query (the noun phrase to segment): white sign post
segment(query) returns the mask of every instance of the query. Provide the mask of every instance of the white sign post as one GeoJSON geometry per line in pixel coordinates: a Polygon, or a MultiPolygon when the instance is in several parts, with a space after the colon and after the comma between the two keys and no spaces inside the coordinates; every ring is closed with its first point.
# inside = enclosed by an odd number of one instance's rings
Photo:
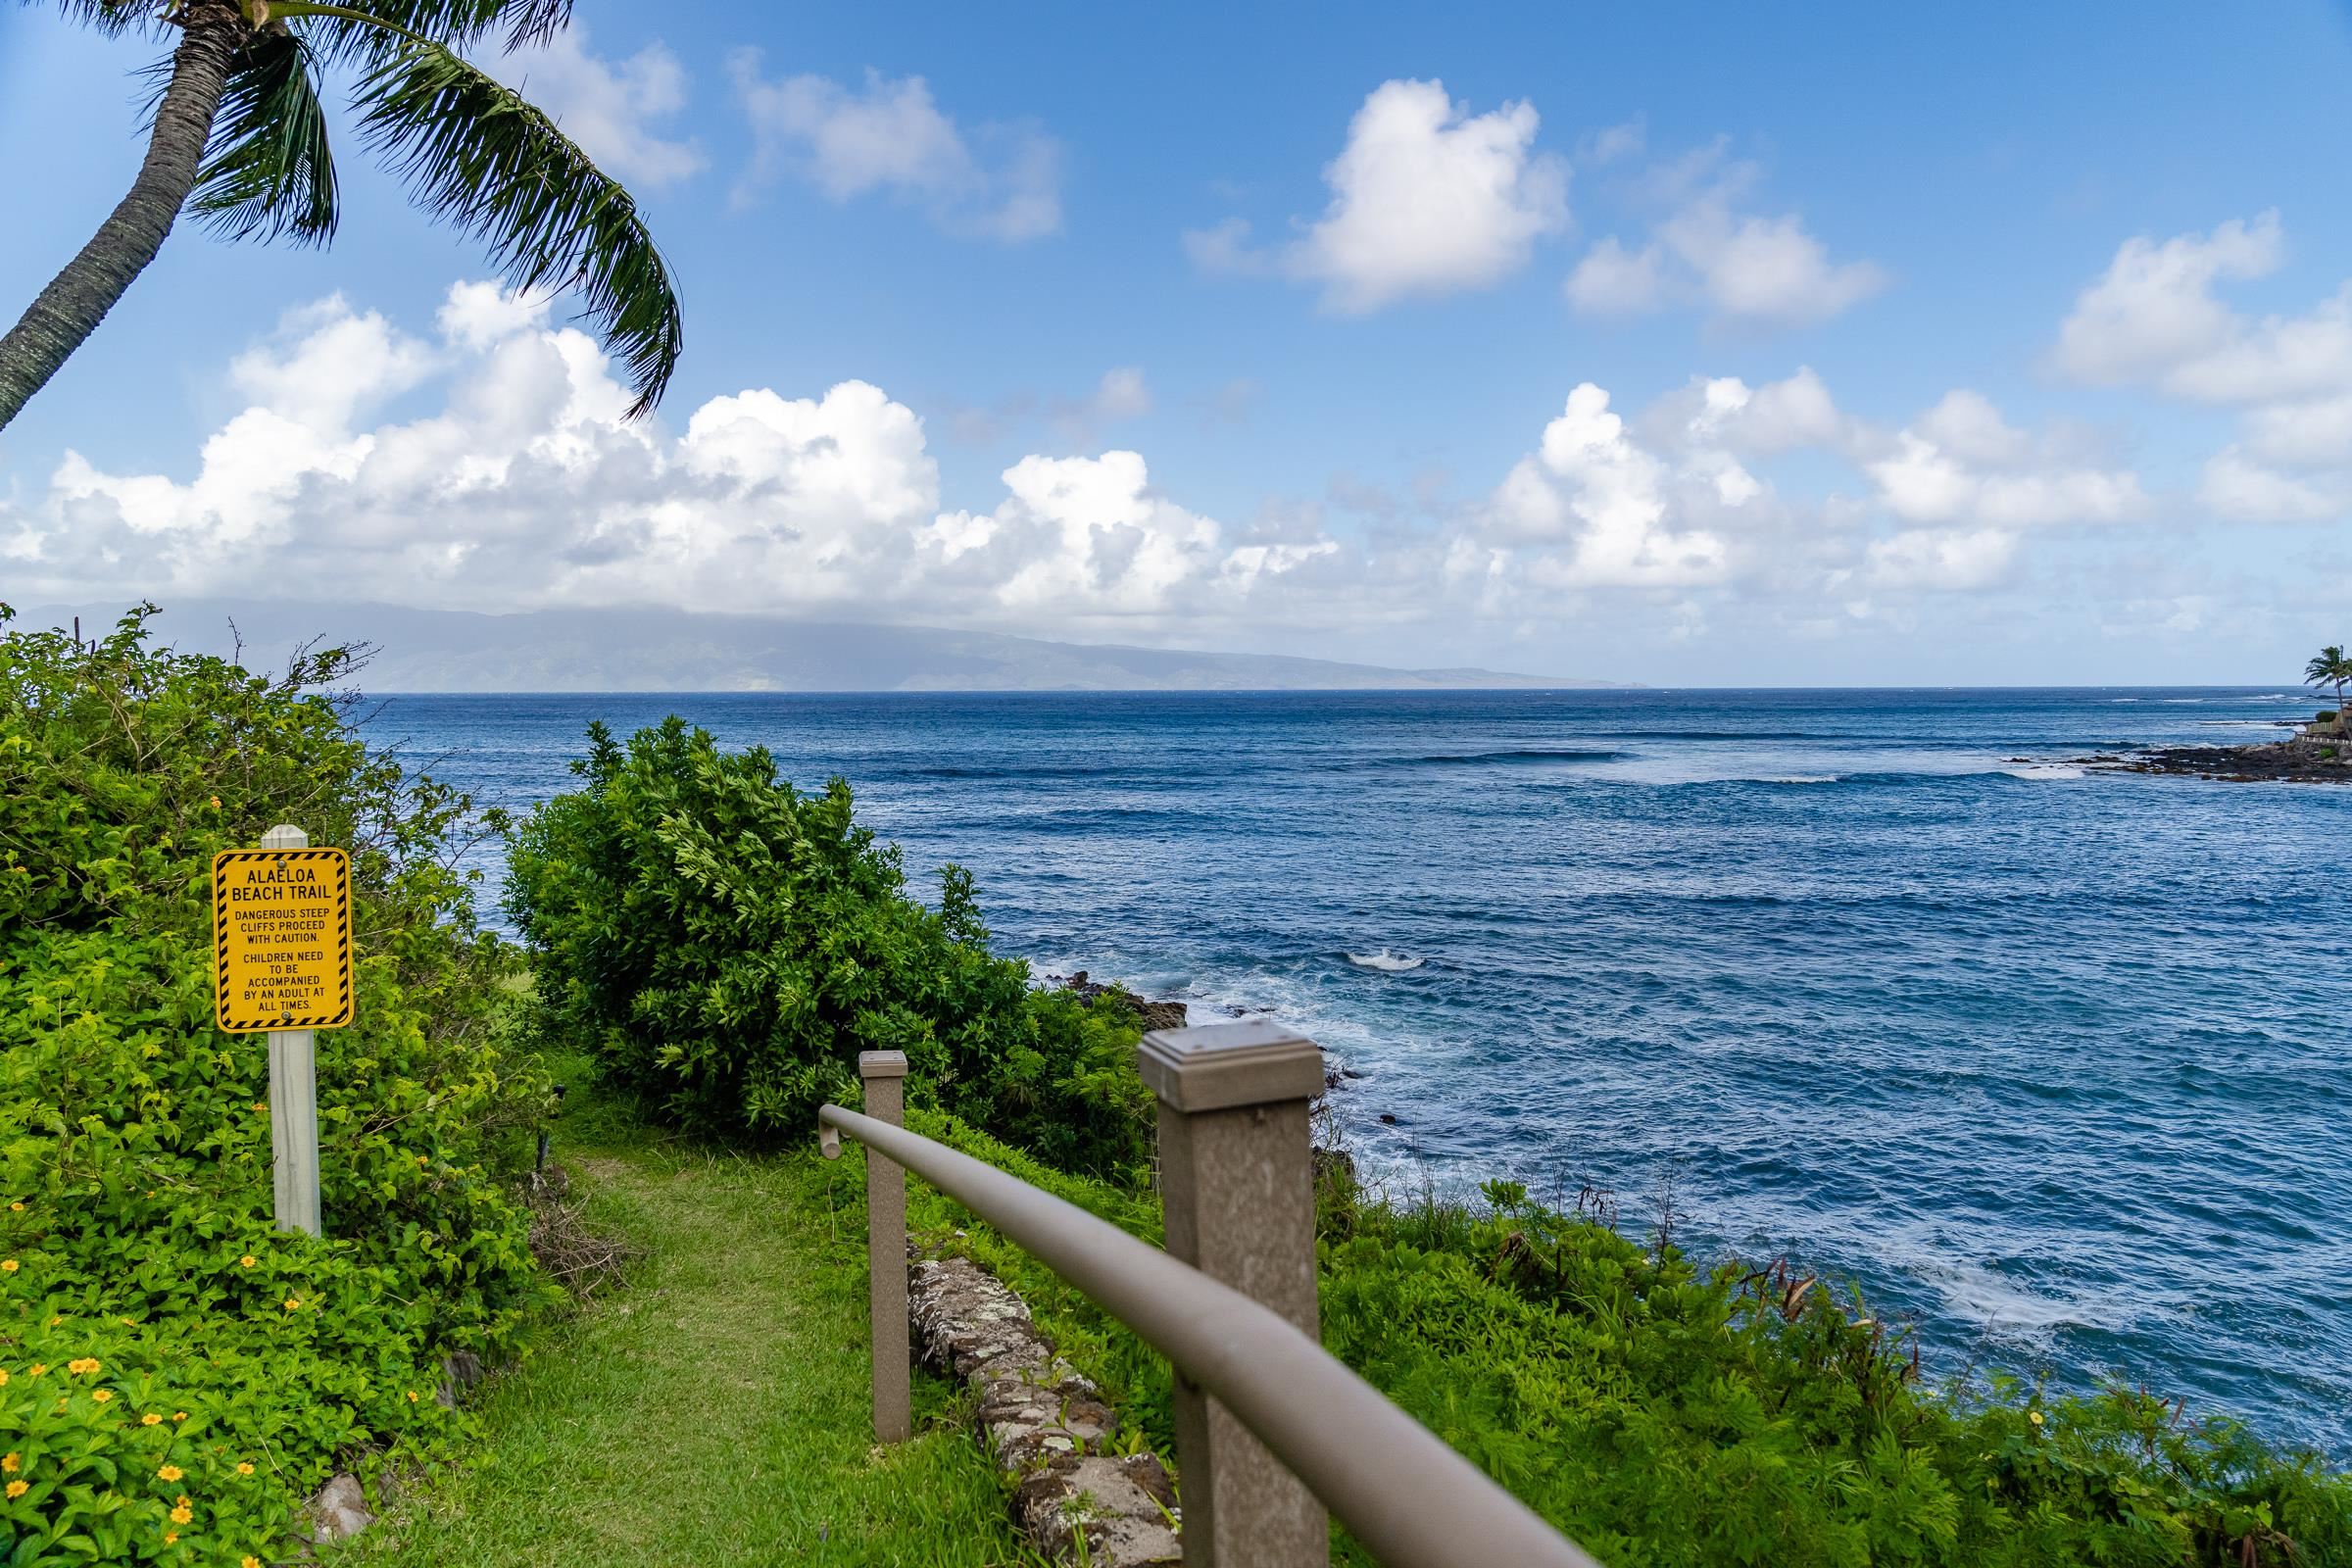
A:
{"type": "MultiPolygon", "coordinates": [[[[316,1237],[322,1234],[320,1201],[314,1031],[302,1029],[269,1031],[270,1099],[273,1152],[272,1167],[275,1227],[280,1231],[301,1231],[316,1237]]],[[[305,848],[309,842],[305,829],[283,823],[265,832],[259,846],[265,850],[305,848]]]]}

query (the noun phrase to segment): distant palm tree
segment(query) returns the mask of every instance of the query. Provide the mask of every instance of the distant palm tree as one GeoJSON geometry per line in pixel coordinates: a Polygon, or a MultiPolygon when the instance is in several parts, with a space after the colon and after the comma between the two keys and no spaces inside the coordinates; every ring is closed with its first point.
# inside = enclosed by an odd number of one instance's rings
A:
{"type": "Polygon", "coordinates": [[[2352,715],[2347,715],[2344,699],[2344,691],[2347,684],[2352,682],[2352,657],[2347,657],[2344,647],[2334,644],[2325,648],[2307,663],[2305,682],[2315,686],[2333,686],[2337,696],[2336,720],[2339,730],[2352,734],[2352,715]]]}
{"type": "Polygon", "coordinates": [[[339,196],[318,79],[331,66],[355,72],[352,99],[362,140],[407,182],[420,207],[485,242],[509,281],[519,288],[577,288],[608,348],[625,362],[640,416],[658,403],[681,353],[681,317],[667,270],[626,190],[602,172],[543,113],[456,52],[499,31],[508,49],[545,41],[568,25],[572,0],[356,0],[347,6],[291,0],[56,0],[66,15],[112,36],[134,31],[179,39],[168,59],[159,61],[146,156],[129,193],[0,342],[0,427],[4,427],[83,342],[158,252],[184,205],[220,235],[324,244],[337,228],[339,196]]]}

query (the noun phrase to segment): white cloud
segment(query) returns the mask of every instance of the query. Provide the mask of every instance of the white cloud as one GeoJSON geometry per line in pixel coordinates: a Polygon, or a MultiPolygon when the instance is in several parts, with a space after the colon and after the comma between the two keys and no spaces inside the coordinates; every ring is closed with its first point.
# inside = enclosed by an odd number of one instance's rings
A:
{"type": "Polygon", "coordinates": [[[2019,537],[2012,531],[1989,529],[1911,529],[1868,545],[1868,575],[1874,586],[1885,588],[1920,588],[1947,591],[1979,590],[1998,583],[2010,572],[2019,537]]]}
{"type": "Polygon", "coordinates": [[[2134,472],[2082,461],[2059,441],[2035,438],[2008,424],[1992,403],[1971,390],[1952,391],[1863,464],[1887,508],[1906,522],[2013,529],[2127,520],[2146,513],[2150,503],[2134,472]]]}
{"type": "Polygon", "coordinates": [[[861,90],[810,74],[770,80],[761,77],[760,51],[740,48],[729,57],[729,70],[756,137],[755,159],[738,190],[739,198],[784,170],[798,173],[838,204],[879,191],[919,207],[942,228],[1014,243],[1042,237],[1061,228],[1061,144],[1027,124],[984,123],[967,131],[939,109],[924,77],[887,78],[869,70],[861,90]]]}
{"type": "Polygon", "coordinates": [[[2185,233],[2158,243],[2142,235],[2124,242],[2104,273],[2082,291],[2061,327],[2051,360],[2062,372],[2088,383],[2141,385],[2180,401],[2240,410],[2240,437],[2208,461],[2197,495],[2211,514],[2230,520],[2305,522],[2343,516],[2352,488],[2352,281],[2304,313],[2249,317],[2217,296],[2217,284],[2269,276],[2284,261],[2284,232],[2275,211],[2224,222],[2209,233],[2185,233]]]}
{"type": "Polygon", "coordinates": [[[1694,378],[1684,388],[1661,399],[1642,420],[1659,438],[1687,448],[1720,447],[1743,455],[1764,456],[1809,448],[1841,449],[1852,445],[1858,428],[1838,409],[1825,383],[1810,367],[1801,367],[1788,377],[1750,388],[1740,377],[1694,378]]]}
{"type": "MultiPolygon", "coordinates": [[[[1246,539],[1157,494],[1140,454],[1025,458],[1004,471],[1004,500],[988,512],[943,511],[938,468],[916,415],[869,383],[846,380],[818,397],[790,398],[763,387],[710,399],[690,414],[680,436],[622,418],[630,399],[591,338],[546,324],[545,306],[470,282],[453,287],[438,316],[439,341],[427,345],[334,298],[291,313],[278,335],[235,361],[229,383],[253,401],[207,441],[194,478],[110,473],[69,451],[40,501],[23,509],[0,501],[0,575],[43,597],[77,598],[132,588],[166,595],[230,591],[264,573],[286,590],[453,608],[662,604],[710,609],[886,613],[903,610],[952,623],[1025,624],[1044,614],[1097,626],[1188,610],[1232,615],[1339,548],[1318,534],[1246,539]],[[383,420],[382,412],[429,370],[445,379],[437,409],[416,419],[383,420]]],[[[1151,397],[1139,370],[1107,372],[1092,400],[1105,416],[1142,413],[1151,397]]]]}
{"type": "MultiPolygon", "coordinates": [[[[1326,528],[1327,502],[1270,499],[1240,528],[1161,491],[1144,455],[1125,445],[1020,457],[983,496],[948,505],[922,417],[875,385],[852,379],[801,398],[760,386],[708,399],[673,428],[623,419],[631,399],[591,337],[549,323],[547,302],[465,282],[450,289],[428,338],[334,298],[300,309],[225,371],[225,416],[188,476],[107,469],[70,451],[25,498],[0,493],[0,581],[32,602],[231,593],[265,575],[283,592],[448,608],[654,605],[908,620],[1102,638],[1246,639],[1268,625],[1365,639],[1383,628],[1507,624],[1538,627],[1603,614],[1648,638],[1697,634],[1735,601],[1799,612],[1898,613],[1910,594],[1990,592],[2014,580],[2031,529],[2135,517],[2145,509],[2135,476],[2083,457],[2074,441],[2016,427],[1983,397],[1955,392],[1895,432],[1877,429],[1841,410],[1811,368],[1753,386],[1736,377],[1696,378],[1629,420],[1600,385],[1580,383],[1496,485],[1466,506],[1438,488],[1353,507],[1343,530],[1326,528]],[[1783,495],[1771,465],[1791,452],[1849,466],[1873,493],[1783,495]]],[[[2250,463],[2208,473],[2215,508],[2310,516],[2325,486],[2269,487],[2250,463]]],[[[1090,420],[1134,417],[1153,401],[1140,368],[1117,367],[1083,401],[1090,420]]]]}
{"type": "Polygon", "coordinates": [[[1755,184],[1758,172],[1752,163],[1724,163],[1722,142],[1654,168],[1642,184],[1670,211],[1655,226],[1653,238],[1637,250],[1612,233],[1597,241],[1570,273],[1563,286],[1571,305],[1585,314],[1606,316],[1645,314],[1682,302],[1702,305],[1725,321],[1782,325],[1809,324],[1832,318],[1886,287],[1886,273],[1873,262],[1836,262],[1796,214],[1767,217],[1738,211],[1736,204],[1755,184]]]}
{"type": "Polygon", "coordinates": [[[542,46],[507,55],[494,70],[556,119],[559,126],[609,173],[639,187],[658,188],[683,180],[708,165],[695,141],[665,138],[655,133],[649,123],[679,112],[688,101],[688,76],[675,57],[657,40],[616,65],[589,52],[586,24],[575,22],[542,46]]]}
{"type": "Polygon", "coordinates": [[[1578,310],[1588,315],[1622,316],[1647,314],[1662,308],[1666,301],[1665,257],[1655,243],[1636,252],[1628,249],[1612,234],[1596,243],[1570,273],[1563,286],[1567,297],[1578,310]]]}
{"type": "MultiPolygon", "coordinates": [[[[1671,586],[1719,581],[1725,574],[1728,551],[1724,540],[1708,531],[1673,527],[1668,496],[1669,472],[1660,459],[1632,440],[1604,389],[1587,381],[1571,391],[1562,414],[1546,425],[1538,451],[1519,461],[1491,502],[1494,532],[1505,541],[1567,545],[1566,553],[1539,556],[1534,564],[1537,579],[1555,586],[1671,586]]],[[[1756,492],[1736,484],[1726,504],[1740,505],[1756,492]]]]}
{"type": "Polygon", "coordinates": [[[1567,225],[1566,163],[1533,148],[1540,120],[1535,108],[1522,100],[1477,116],[1448,98],[1442,82],[1395,79],[1370,92],[1351,122],[1347,144],[1323,173],[1333,195],[1324,214],[1299,239],[1270,255],[1250,248],[1248,223],[1238,219],[1183,235],[1188,256],[1203,270],[1237,272],[1275,271],[1323,285],[1325,306],[1345,314],[1364,314],[1410,296],[1443,294],[1490,285],[1526,265],[1536,240],[1567,225]]]}
{"type": "Polygon", "coordinates": [[[2343,517],[2352,511],[2352,498],[2344,486],[2278,471],[2245,456],[2238,447],[2230,446],[2206,463],[2198,498],[2213,514],[2231,520],[2254,522],[2312,522],[2343,517]]]}
{"type": "Polygon", "coordinates": [[[2232,219],[2207,235],[2187,234],[2157,244],[2142,235],[2125,242],[2100,279],[2084,290],[2061,327],[2053,361],[2064,373],[2087,383],[2113,384],[2167,376],[2207,357],[2242,335],[2245,325],[2211,291],[2217,279],[2255,279],[2276,270],[2284,253],[2278,214],[2269,211],[2250,223],[2232,219]]]}

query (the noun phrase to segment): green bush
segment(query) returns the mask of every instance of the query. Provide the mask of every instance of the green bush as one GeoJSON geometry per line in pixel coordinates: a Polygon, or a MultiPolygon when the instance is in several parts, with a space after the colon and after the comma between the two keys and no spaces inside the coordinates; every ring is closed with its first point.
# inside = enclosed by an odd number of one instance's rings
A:
{"type": "Polygon", "coordinates": [[[393,1443],[434,1446],[453,1421],[433,1397],[445,1352],[508,1358],[556,1293],[530,1261],[526,1218],[506,1181],[547,1106],[544,1081],[500,1051],[502,951],[471,927],[469,887],[447,863],[469,809],[464,798],[366,749],[339,704],[306,692],[353,667],[341,650],[300,658],[278,681],[149,644],[149,607],[92,645],[53,632],[0,636],[0,1559],[10,1563],[274,1560],[293,1502],[365,1449],[393,1443]],[[353,852],[357,1014],[352,1027],[317,1033],[323,1241],[273,1231],[266,1037],[219,1034],[211,1023],[209,860],[283,820],[353,852]]]}
{"type": "MultiPolygon", "coordinates": [[[[1674,1247],[1641,1246],[1586,1212],[1560,1215],[1531,1201],[1519,1183],[1487,1183],[1485,1209],[1426,1199],[1400,1203],[1364,1198],[1335,1165],[1320,1192],[1320,1301],[1325,1347],[1611,1567],[1916,1564],[1978,1568],[2077,1564],[2326,1568],[2352,1562],[2352,1482],[2312,1457],[2279,1455],[2229,1421],[2185,1422],[2179,1407],[2137,1392],[2059,1396],[2004,1377],[1940,1387],[1924,1381],[1909,1342],[1861,1305],[1781,1266],[1699,1270],[1674,1247]]],[[[1168,1366],[1101,1309],[956,1204],[916,1186],[908,1214],[919,1233],[965,1252],[1018,1288],[1056,1346],[1157,1444],[1169,1438],[1168,1366]]],[[[1150,1241],[1160,1218],[1149,1200],[1047,1171],[959,1125],[934,1118],[918,1129],[1024,1177],[1150,1241]]],[[[1343,1532],[1339,1560],[1370,1562],[1343,1532]]]]}
{"type": "Polygon", "coordinates": [[[857,1103],[857,1053],[898,1049],[909,1057],[911,1094],[1084,1171],[1131,1175],[1148,1162],[1148,1096],[1131,1069],[1137,1029],[1124,1005],[1031,993],[1025,964],[991,954],[968,873],[945,868],[936,911],[907,897],[899,853],[856,820],[850,787],[837,778],[818,794],[783,782],[764,748],[724,754],[710,734],[674,716],[620,745],[601,723],[589,727],[589,755],[571,764],[585,786],[535,808],[512,840],[507,906],[534,954],[547,1029],[594,1053],[608,1078],[688,1128],[726,1135],[801,1136],[826,1099],[857,1103]]]}

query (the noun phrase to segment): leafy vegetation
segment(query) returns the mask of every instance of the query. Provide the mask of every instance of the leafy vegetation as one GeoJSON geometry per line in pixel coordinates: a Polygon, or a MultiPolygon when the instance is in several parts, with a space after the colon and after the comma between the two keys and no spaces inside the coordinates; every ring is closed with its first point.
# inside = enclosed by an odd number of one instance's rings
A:
{"type": "MultiPolygon", "coordinates": [[[[2352,1561],[2352,1481],[2144,1395],[2053,1396],[2005,1378],[1931,1387],[1905,1335],[1786,1266],[1700,1268],[1665,1240],[1644,1246],[1620,1234],[1605,1200],[1556,1213],[1506,1181],[1488,1184],[1483,1207],[1369,1197],[1333,1161],[1319,1196],[1324,1334],[1334,1352],[1612,1565],[1721,1564],[2309,1564],[2352,1561]]],[[[1156,1242],[1160,1221],[1144,1155],[1145,1107],[1124,1012],[1030,992],[1023,965],[988,955],[968,877],[950,869],[936,913],[906,898],[897,855],[857,824],[846,784],[804,796],[777,780],[766,753],[727,754],[675,718],[622,746],[594,729],[584,791],[551,802],[523,828],[514,854],[514,908],[537,949],[559,1030],[592,1043],[611,1075],[700,1129],[802,1132],[818,1099],[852,1097],[858,1049],[904,1049],[912,1062],[910,1125],[1156,1242]]],[[[916,1184],[910,1221],[1017,1285],[1060,1347],[1157,1446],[1170,1441],[1168,1366],[1122,1326],[960,1207],[916,1184]]],[[[828,1200],[855,1205],[855,1184],[836,1174],[828,1200]]]]}
{"type": "Polygon", "coordinates": [[[673,717],[619,744],[601,723],[589,729],[590,754],[573,764],[585,787],[539,806],[516,831],[510,856],[509,908],[533,951],[550,1037],[584,1045],[613,1083],[638,1095],[662,1116],[703,1133],[768,1136],[803,1133],[825,1099],[857,1102],[856,1055],[863,1050],[903,1050],[911,1063],[910,1093],[1078,1171],[1131,1175],[1148,1164],[1149,1097],[1132,1068],[1137,1027],[1120,1002],[1033,993],[1025,964],[992,955],[967,872],[945,868],[936,911],[907,896],[898,852],[857,821],[846,781],[807,794],[780,779],[766,750],[722,753],[710,734],[673,717]]]}
{"type": "Polygon", "coordinates": [[[2345,692],[2347,685],[2352,683],[2352,659],[2341,645],[2330,645],[2323,648],[2317,656],[2308,662],[2304,677],[2305,683],[2317,687],[2332,687],[2338,700],[2334,712],[2324,712],[2319,715],[2319,722],[2340,722],[2340,715],[2346,710],[2345,692]]]}
{"type": "MultiPolygon", "coordinates": [[[[1674,1247],[1623,1237],[1601,1194],[1563,1213],[1531,1201],[1519,1184],[1489,1182],[1483,1205],[1381,1200],[1359,1191],[1335,1163],[1319,1192],[1321,1312],[1329,1349],[1613,1568],[1696,1564],[2145,1565],[2149,1568],[2352,1563],[2352,1481],[2312,1457],[2280,1455],[2227,1420],[2187,1421],[2180,1407],[2131,1390],[2064,1396],[2006,1378],[1930,1385],[1906,1337],[1822,1283],[1775,1266],[1700,1268],[1674,1247]]],[[[916,1188],[911,1222],[1016,1285],[1056,1344],[1156,1443],[1168,1439],[1168,1367],[1119,1324],[951,1200],[916,1188]]],[[[1054,1173],[962,1125],[932,1117],[917,1128],[1035,1182],[1146,1239],[1157,1240],[1158,1213],[1151,1196],[1054,1173]]],[[[1341,1560],[1371,1561],[1341,1533],[1341,1560]]]]}
{"type": "Polygon", "coordinates": [[[0,1561],[233,1563],[274,1559],[292,1503],[365,1446],[437,1446],[453,1426],[434,1396],[445,1352],[508,1359],[557,1293],[531,1264],[525,1216],[508,1183],[548,1104],[545,1080],[505,1051],[501,976],[511,960],[471,924],[469,885],[448,863],[470,816],[466,799],[365,749],[344,707],[311,692],[353,667],[340,649],[299,658],[281,680],[155,648],[145,632],[144,611],[94,644],[54,632],[0,636],[0,1561]],[[318,1036],[323,1241],[273,1230],[265,1038],[215,1032],[210,982],[209,858],[282,820],[354,854],[357,1022],[318,1036]]]}

